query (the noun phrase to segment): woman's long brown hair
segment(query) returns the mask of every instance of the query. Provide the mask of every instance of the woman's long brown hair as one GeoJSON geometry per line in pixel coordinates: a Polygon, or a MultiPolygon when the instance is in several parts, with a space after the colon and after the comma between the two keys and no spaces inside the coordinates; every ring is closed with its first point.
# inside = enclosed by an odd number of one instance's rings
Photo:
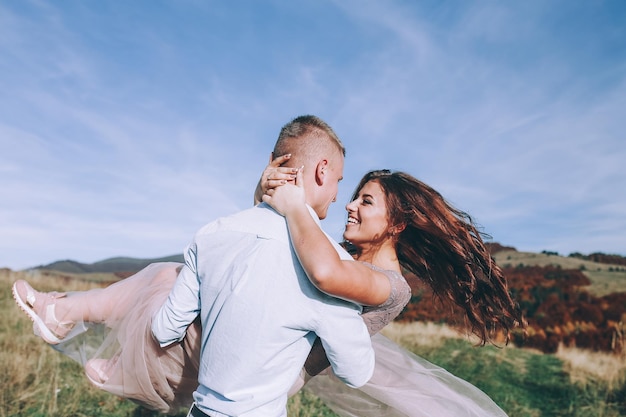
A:
{"type": "Polygon", "coordinates": [[[467,318],[471,332],[478,336],[482,344],[493,342],[498,331],[502,331],[508,343],[512,329],[518,326],[525,327],[525,321],[518,305],[511,299],[503,272],[492,258],[482,238],[488,236],[479,231],[469,215],[451,205],[434,189],[406,173],[379,170],[367,173],[356,188],[353,200],[365,184],[371,181],[378,182],[385,193],[390,227],[401,226],[402,231],[396,235],[396,249],[401,266],[431,287],[435,295],[442,301],[451,302],[461,308],[467,318]]]}

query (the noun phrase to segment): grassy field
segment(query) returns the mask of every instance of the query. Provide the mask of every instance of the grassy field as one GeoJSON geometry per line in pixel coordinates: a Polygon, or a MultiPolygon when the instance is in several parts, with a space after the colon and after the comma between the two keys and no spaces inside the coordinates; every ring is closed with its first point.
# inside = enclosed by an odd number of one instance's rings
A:
{"type": "Polygon", "coordinates": [[[509,347],[500,348],[492,346],[478,347],[457,335],[451,329],[430,323],[399,324],[394,322],[383,331],[385,335],[408,349],[481,388],[485,392],[512,417],[566,416],[589,417],[626,416],[626,357],[574,349],[560,349],[555,355],[545,354],[532,350],[509,347]]]}
{"type": "MultiPolygon", "coordinates": [[[[585,417],[605,417],[626,416],[626,358],[574,349],[560,349],[557,354],[548,355],[533,351],[514,348],[476,347],[449,328],[430,323],[394,324],[384,330],[385,335],[419,355],[424,357],[477,386],[487,393],[512,417],[568,416],[585,417]]],[[[4,319],[0,325],[0,373],[4,376],[0,381],[0,417],[9,416],[154,416],[158,414],[92,387],[83,375],[79,365],[50,348],[32,333],[32,324],[14,303],[10,293],[10,284],[25,274],[0,269],[0,310],[4,319]]],[[[329,417],[335,415],[315,397],[302,393],[289,400],[289,415],[301,417],[329,417]]],[[[27,279],[42,290],[66,289],[77,290],[98,286],[96,282],[61,279],[39,275],[32,275],[27,279]]]]}

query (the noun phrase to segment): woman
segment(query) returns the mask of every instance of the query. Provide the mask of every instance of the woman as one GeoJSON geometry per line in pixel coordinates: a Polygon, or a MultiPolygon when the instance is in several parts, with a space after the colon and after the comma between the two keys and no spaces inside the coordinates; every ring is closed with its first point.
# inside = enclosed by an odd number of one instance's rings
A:
{"type": "MultiPolygon", "coordinates": [[[[507,338],[513,327],[524,324],[524,320],[508,293],[502,272],[489,255],[479,233],[467,214],[450,206],[437,191],[407,174],[382,170],[370,172],[364,176],[347,206],[348,216],[344,237],[356,250],[357,263],[339,262],[330,254],[317,249],[323,240],[318,228],[314,230],[306,216],[303,191],[296,186],[287,185],[268,191],[262,199],[286,216],[292,241],[298,253],[315,253],[301,260],[314,284],[320,285],[315,273],[341,276],[350,274],[348,267],[359,269],[368,264],[383,265],[393,271],[399,267],[414,274],[428,284],[442,301],[451,300],[464,310],[472,331],[482,343],[493,342],[498,331],[503,331],[507,338]]],[[[383,336],[377,334],[372,337],[377,359],[374,375],[365,386],[357,390],[348,388],[327,371],[314,378],[304,388],[320,397],[333,411],[342,416],[354,417],[399,416],[423,417],[482,416],[507,416],[500,408],[477,388],[420,358],[405,351],[383,336]]],[[[369,285],[366,279],[353,283],[358,287],[348,294],[349,280],[330,279],[326,291],[363,302],[372,291],[363,290],[369,285]],[[361,290],[363,294],[355,296],[361,290]]],[[[375,327],[376,332],[395,317],[380,317],[383,324],[375,327]]]]}
{"type": "MultiPolygon", "coordinates": [[[[394,318],[409,300],[410,292],[400,273],[403,268],[415,274],[429,284],[440,297],[452,299],[464,308],[473,331],[486,343],[494,335],[487,330],[497,325],[507,334],[522,318],[508,294],[501,272],[491,259],[483,244],[479,233],[465,214],[449,206],[438,193],[406,174],[377,171],[366,175],[358,186],[352,202],[347,206],[349,217],[345,235],[355,249],[355,259],[361,262],[339,261],[336,254],[315,223],[311,225],[301,214],[301,201],[296,204],[281,203],[281,198],[294,201],[292,195],[302,191],[292,186],[270,191],[264,199],[286,215],[295,248],[308,275],[321,290],[366,305],[363,316],[373,334],[394,318]],[[306,249],[313,243],[315,251],[306,249]]],[[[191,325],[183,342],[163,349],[150,336],[150,317],[162,304],[177,275],[178,264],[154,264],[129,278],[104,289],[71,294],[38,293],[21,280],[14,285],[14,297],[35,323],[35,327],[46,341],[85,364],[86,373],[92,382],[108,391],[164,412],[174,412],[190,403],[190,394],[197,385],[199,325],[191,325]],[[80,320],[103,323],[112,329],[101,348],[86,359],[86,336],[70,337],[81,325],[80,320]]],[[[454,415],[454,407],[464,406],[475,410],[473,416],[504,415],[482,392],[471,386],[447,403],[442,400],[435,415],[454,415]]],[[[381,380],[405,379],[400,373],[407,365],[384,366],[384,358],[377,353],[377,369],[371,382],[362,390],[348,395],[362,404],[381,401],[375,392],[387,391],[381,380]]],[[[308,383],[341,415],[352,415],[353,402],[341,404],[321,391],[336,383],[327,372],[308,383]]],[[[391,416],[398,412],[419,417],[414,401],[394,394],[397,387],[390,387],[391,398],[382,400],[391,416]],[[411,412],[402,411],[409,401],[411,412]]],[[[294,390],[327,365],[323,354],[316,345],[294,390]]],[[[416,362],[405,352],[382,337],[375,336],[376,351],[402,360],[416,362]]],[[[433,374],[421,365],[409,371],[420,376],[416,386],[402,387],[405,392],[421,392],[423,384],[433,387],[433,374]]],[[[269,167],[264,176],[263,186],[279,185],[292,174],[269,167]]],[[[453,392],[464,383],[448,373],[440,388],[453,392]]],[[[384,415],[378,406],[374,415],[384,415]]]]}

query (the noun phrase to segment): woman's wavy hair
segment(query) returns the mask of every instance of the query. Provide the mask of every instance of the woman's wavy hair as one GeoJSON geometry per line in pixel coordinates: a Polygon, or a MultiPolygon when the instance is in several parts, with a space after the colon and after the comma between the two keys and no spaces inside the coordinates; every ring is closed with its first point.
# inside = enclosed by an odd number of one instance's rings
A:
{"type": "Polygon", "coordinates": [[[503,332],[508,343],[513,328],[526,326],[520,309],[509,294],[506,281],[502,271],[492,258],[482,239],[490,236],[479,231],[469,215],[451,205],[434,189],[408,174],[386,170],[377,170],[366,173],[357,187],[352,200],[356,198],[365,184],[371,181],[377,182],[385,192],[390,229],[402,230],[395,236],[395,246],[401,266],[427,284],[442,302],[451,302],[461,308],[467,319],[471,332],[479,337],[482,345],[488,342],[494,343],[495,337],[499,330],[503,332]]]}

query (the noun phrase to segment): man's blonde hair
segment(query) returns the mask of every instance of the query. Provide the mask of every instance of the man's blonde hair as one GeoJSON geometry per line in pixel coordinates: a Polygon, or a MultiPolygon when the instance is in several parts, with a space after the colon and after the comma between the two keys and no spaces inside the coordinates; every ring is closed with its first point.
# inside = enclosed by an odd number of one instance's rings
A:
{"type": "Polygon", "coordinates": [[[345,148],[336,134],[331,127],[317,116],[307,115],[303,115],[294,119],[282,127],[273,152],[274,157],[278,157],[286,154],[292,154],[292,158],[288,161],[288,165],[293,166],[299,166],[322,157],[329,157],[338,152],[345,157],[345,148]]]}

